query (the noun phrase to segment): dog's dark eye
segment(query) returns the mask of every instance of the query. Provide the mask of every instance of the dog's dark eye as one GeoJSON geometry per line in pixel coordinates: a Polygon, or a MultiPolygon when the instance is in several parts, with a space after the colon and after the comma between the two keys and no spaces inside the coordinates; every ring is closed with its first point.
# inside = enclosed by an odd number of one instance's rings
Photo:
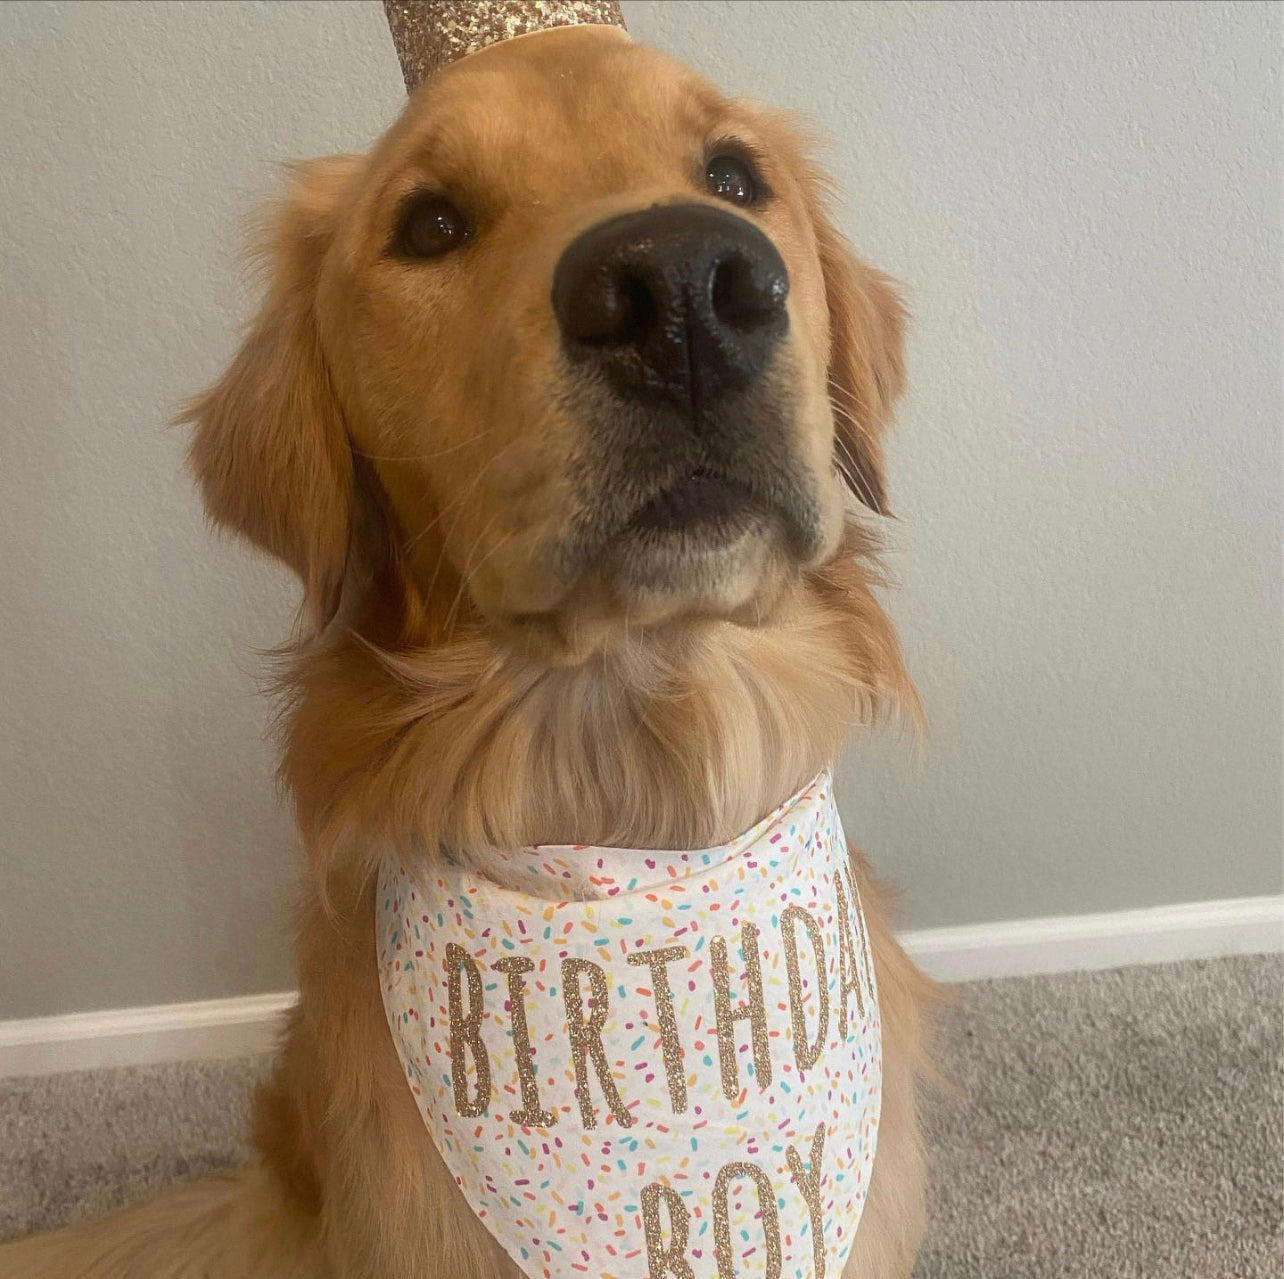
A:
{"type": "Polygon", "coordinates": [[[411,197],[402,211],[393,242],[393,251],[404,258],[427,259],[441,256],[465,242],[472,235],[472,228],[460,210],[446,197],[431,193],[422,193],[411,197]]]}
{"type": "Polygon", "coordinates": [[[757,176],[751,164],[742,157],[732,154],[717,154],[707,162],[705,174],[707,187],[712,194],[731,203],[747,206],[756,202],[759,193],[757,176]]]}

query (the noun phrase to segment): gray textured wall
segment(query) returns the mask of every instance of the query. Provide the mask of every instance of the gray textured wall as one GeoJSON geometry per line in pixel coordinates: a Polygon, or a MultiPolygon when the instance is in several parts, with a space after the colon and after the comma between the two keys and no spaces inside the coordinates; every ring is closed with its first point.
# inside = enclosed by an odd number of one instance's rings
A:
{"type": "MultiPolygon", "coordinates": [[[[858,749],[844,767],[848,827],[905,886],[911,924],[947,924],[1273,892],[1281,890],[1281,147],[1281,10],[1276,5],[625,3],[633,34],[681,53],[726,86],[813,112],[836,139],[829,159],[847,196],[844,224],[867,257],[905,280],[914,313],[911,392],[892,453],[894,607],[933,727],[923,758],[894,736],[858,749]]],[[[396,110],[402,88],[378,4],[3,4],[0,13],[0,623],[0,1017],[244,993],[290,984],[279,910],[289,878],[289,830],[273,799],[255,652],[284,634],[293,600],[285,574],[207,535],[181,465],[182,439],[162,426],[176,399],[219,369],[254,298],[234,269],[239,222],[285,158],[364,146],[396,110]]]]}
{"type": "Polygon", "coordinates": [[[275,799],[258,653],[287,634],[295,593],[287,573],[209,534],[183,463],[184,435],[164,425],[179,399],[217,375],[257,297],[237,262],[247,212],[277,184],[279,161],[368,145],[405,101],[395,55],[378,4],[0,3],[0,638],[0,1018],[228,995],[292,985],[281,907],[289,884],[290,828],[275,799]]]}

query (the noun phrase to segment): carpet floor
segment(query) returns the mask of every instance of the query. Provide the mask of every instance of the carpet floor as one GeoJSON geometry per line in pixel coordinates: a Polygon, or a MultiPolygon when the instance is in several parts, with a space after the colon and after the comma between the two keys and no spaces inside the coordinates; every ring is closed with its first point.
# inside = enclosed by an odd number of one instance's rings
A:
{"type": "MultiPolygon", "coordinates": [[[[929,1127],[934,1162],[929,1235],[915,1279],[1278,1279],[1284,1272],[1284,967],[1277,956],[969,984],[957,988],[941,1055],[954,1089],[932,1106],[929,1127]]],[[[0,1081],[0,1239],[102,1213],[172,1184],[240,1161],[247,1095],[261,1060],[168,1066],[0,1081]]]]}

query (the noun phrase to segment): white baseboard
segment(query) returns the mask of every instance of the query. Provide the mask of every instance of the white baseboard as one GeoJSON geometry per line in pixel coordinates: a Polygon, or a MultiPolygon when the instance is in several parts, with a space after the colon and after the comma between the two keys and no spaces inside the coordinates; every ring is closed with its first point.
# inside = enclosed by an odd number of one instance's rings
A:
{"type": "MultiPolygon", "coordinates": [[[[912,957],[933,977],[946,982],[1100,969],[1202,958],[1284,951],[1284,897],[1271,896],[1195,903],[1136,910],[909,931],[900,937],[912,957]]],[[[228,1058],[270,1051],[296,996],[291,991],[264,995],[0,1022],[0,1078],[186,1060],[228,1058]]]]}
{"type": "Polygon", "coordinates": [[[296,998],[294,991],[270,994],[73,1014],[23,1020],[0,1021],[0,1078],[187,1060],[228,1058],[270,1051],[296,998]]]}
{"type": "Polygon", "coordinates": [[[947,982],[1104,969],[1187,960],[1284,951],[1284,897],[1268,896],[1189,903],[1088,915],[1051,917],[911,931],[899,937],[911,957],[932,977],[947,982]]]}

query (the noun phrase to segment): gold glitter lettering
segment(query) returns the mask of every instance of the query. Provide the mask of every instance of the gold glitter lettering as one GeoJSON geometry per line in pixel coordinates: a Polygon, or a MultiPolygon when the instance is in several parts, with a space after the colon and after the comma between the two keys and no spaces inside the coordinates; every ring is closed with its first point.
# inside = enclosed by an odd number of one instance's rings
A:
{"type": "Polygon", "coordinates": [[[695,1279],[694,1272],[686,1257],[689,1228],[689,1212],[677,1190],[659,1183],[650,1183],[641,1190],[641,1209],[645,1232],[648,1262],[648,1279],[664,1279],[668,1276],[675,1276],[679,1279],[695,1279]],[[671,1239],[666,1246],[660,1216],[660,1199],[666,1204],[671,1239]]]}
{"type": "Polygon", "coordinates": [[[529,1036],[525,999],[526,984],[523,976],[535,968],[534,960],[521,956],[505,956],[495,961],[493,967],[507,975],[513,1044],[523,1105],[519,1108],[509,1112],[508,1118],[512,1123],[535,1127],[548,1127],[556,1123],[556,1114],[540,1106],[537,1079],[529,1036]]]}
{"type": "Polygon", "coordinates": [[[724,1165],[719,1171],[715,1180],[713,1206],[715,1252],[719,1279],[738,1279],[732,1248],[728,1201],[729,1183],[735,1178],[748,1177],[755,1183],[764,1234],[766,1260],[765,1279],[779,1279],[782,1261],[779,1222],[775,1191],[766,1173],[757,1165],[742,1161],[734,1161],[724,1165]]]}
{"type": "Polygon", "coordinates": [[[687,958],[690,952],[684,944],[630,954],[627,961],[630,966],[649,968],[662,1044],[663,1059],[673,1114],[685,1114],[688,1104],[687,1088],[683,1068],[683,1052],[673,1008],[673,994],[668,981],[666,966],[670,963],[687,958]]]}
{"type": "Polygon", "coordinates": [[[822,1164],[826,1131],[822,1120],[817,1126],[811,1146],[810,1158],[811,1172],[805,1171],[801,1157],[792,1145],[787,1150],[786,1154],[791,1173],[791,1179],[802,1194],[809,1212],[812,1236],[814,1279],[825,1279],[826,1265],[826,1252],[823,1235],[823,1221],[821,1199],[822,1164]]]}
{"type": "Polygon", "coordinates": [[[632,1127],[633,1117],[623,1104],[615,1084],[600,1035],[609,1010],[607,978],[603,969],[592,961],[574,957],[563,960],[562,977],[569,1038],[577,1083],[575,1091],[585,1129],[596,1128],[596,1115],[589,1090],[588,1063],[591,1058],[605,1100],[617,1123],[623,1128],[632,1127]],[[580,980],[581,974],[589,976],[591,1012],[585,1017],[580,980]]]}
{"type": "Polygon", "coordinates": [[[758,944],[759,929],[747,920],[741,928],[741,945],[749,996],[748,1002],[740,1002],[733,1010],[730,998],[726,939],[714,936],[710,944],[711,961],[715,991],[715,1005],[721,1078],[725,1097],[735,1102],[740,1092],[734,1023],[745,1018],[749,1023],[755,1074],[761,1090],[771,1084],[772,1070],[758,944]]]}
{"type": "Polygon", "coordinates": [[[475,961],[462,946],[451,942],[447,947],[448,995],[452,1086],[458,1115],[466,1117],[480,1117],[487,1113],[491,1091],[491,1082],[488,1054],[480,1034],[484,1005],[483,982],[475,961]],[[467,1057],[471,1050],[476,1076],[474,1093],[469,1095],[467,1057]],[[461,976],[466,974],[468,987],[468,1012],[464,1012],[461,976]]]}
{"type": "Polygon", "coordinates": [[[829,1015],[829,996],[822,931],[818,921],[802,907],[791,905],[782,912],[780,924],[785,953],[795,1060],[799,1071],[808,1070],[815,1066],[821,1055],[828,1037],[829,1015]],[[796,929],[796,922],[802,923],[808,935],[816,968],[819,1005],[817,1030],[814,1042],[808,1039],[799,963],[796,929]]]}
{"type": "Polygon", "coordinates": [[[839,873],[834,877],[837,905],[837,923],[839,939],[839,968],[840,990],[838,1015],[839,1041],[845,1043],[848,1033],[848,1003],[851,993],[855,994],[858,1011],[863,1019],[865,1011],[859,968],[856,957],[847,891],[844,885],[843,875],[839,873]]]}

